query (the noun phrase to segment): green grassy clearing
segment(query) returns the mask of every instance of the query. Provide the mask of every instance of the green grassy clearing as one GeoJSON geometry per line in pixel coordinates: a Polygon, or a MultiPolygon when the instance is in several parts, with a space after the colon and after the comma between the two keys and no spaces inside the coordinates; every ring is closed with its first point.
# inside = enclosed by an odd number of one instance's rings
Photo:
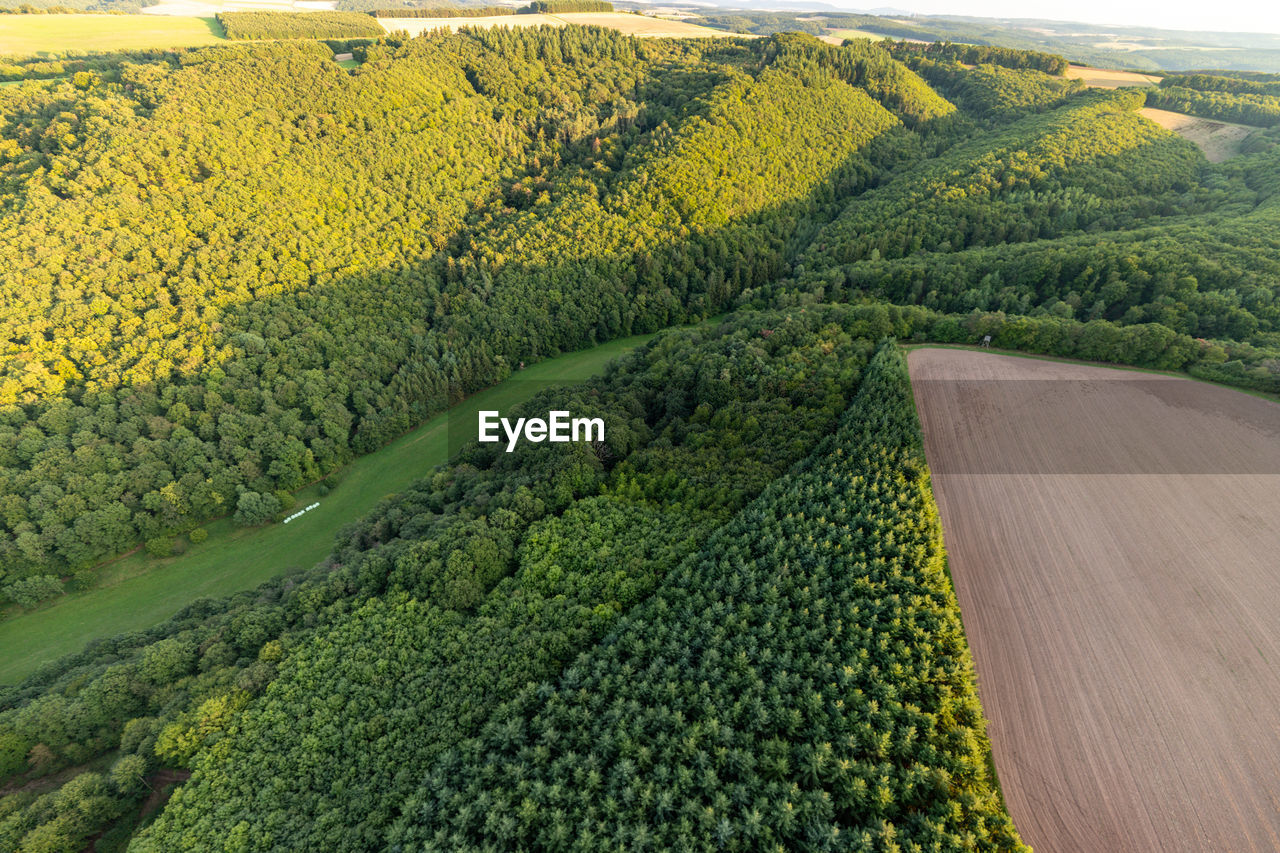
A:
{"type": "Polygon", "coordinates": [[[99,586],[57,598],[41,608],[0,622],[0,683],[15,683],[43,664],[79,650],[91,640],[150,627],[198,598],[220,596],[246,589],[274,576],[313,566],[327,555],[338,528],[361,517],[380,500],[395,494],[448,459],[448,419],[458,416],[473,424],[480,408],[505,410],[525,400],[551,382],[578,382],[597,374],[609,360],[650,340],[651,334],[622,339],[532,365],[509,380],[478,393],[379,450],[355,460],[344,470],[339,487],[322,498],[315,484],[297,493],[297,510],[319,500],[320,506],[287,524],[275,523],[259,528],[239,528],[226,518],[206,525],[210,537],[179,556],[157,559],[137,551],[99,569],[99,586]]]}
{"type": "Polygon", "coordinates": [[[83,52],[108,52],[134,49],[183,47],[215,44],[224,40],[223,30],[214,18],[185,17],[154,15],[41,14],[37,15],[0,15],[0,55],[31,56],[48,53],[63,54],[70,51],[83,52]]]}
{"type": "Polygon", "coordinates": [[[354,69],[360,66],[359,60],[351,59],[337,61],[339,66],[345,69],[354,69]]]}

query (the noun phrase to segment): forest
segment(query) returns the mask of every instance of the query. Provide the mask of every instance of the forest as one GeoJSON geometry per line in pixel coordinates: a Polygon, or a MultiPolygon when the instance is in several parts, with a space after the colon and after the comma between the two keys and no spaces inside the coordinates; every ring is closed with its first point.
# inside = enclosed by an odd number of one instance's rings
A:
{"type": "MultiPolygon", "coordinates": [[[[24,770],[34,749],[42,763],[26,772],[36,777],[101,756],[138,757],[145,768],[193,766],[202,746],[220,740],[232,713],[273,683],[272,710],[252,723],[264,733],[241,742],[250,751],[273,729],[287,738],[304,717],[334,750],[350,745],[352,761],[389,766],[430,757],[481,725],[493,696],[522,685],[536,672],[551,676],[610,626],[698,544],[829,433],[855,392],[873,346],[867,337],[888,330],[877,313],[850,308],[794,315],[748,314],[707,331],[669,333],[591,384],[529,402],[527,411],[587,407],[607,418],[606,445],[567,455],[546,445],[514,455],[475,443],[452,464],[344,532],[325,566],[224,602],[202,602],[146,634],[104,643],[7,691],[0,720],[0,774],[24,770]],[[340,692],[380,686],[377,693],[350,699],[381,708],[377,749],[360,732],[333,732],[327,713],[307,711],[309,685],[319,676],[340,692]],[[442,710],[428,732],[416,710],[429,696],[442,710]],[[307,658],[298,671],[277,672],[283,653],[297,650],[307,658]],[[390,641],[398,649],[399,675],[377,662],[390,641]],[[358,637],[369,637],[373,659],[354,653],[358,637]],[[429,658],[439,665],[410,674],[429,658]]],[[[279,790],[282,824],[265,823],[261,832],[287,846],[340,837],[359,847],[374,835],[415,780],[351,779],[345,794],[320,776],[298,773],[290,790],[279,790]],[[334,816],[321,828],[306,817],[331,810],[334,816]]],[[[53,795],[4,799],[12,814],[0,826],[0,850],[55,820],[80,840],[99,828],[53,795]]],[[[307,759],[311,747],[261,762],[250,752],[218,772],[196,777],[225,801],[224,815],[256,806],[223,787],[229,780],[307,759]]],[[[136,805],[138,791],[116,796],[113,815],[136,805]]]]}
{"type": "Polygon", "coordinates": [[[970,65],[994,65],[1012,69],[1023,69],[1034,70],[1061,77],[1070,65],[1064,57],[1039,51],[1025,50],[982,44],[956,44],[945,41],[924,42],[903,40],[896,42],[888,39],[885,47],[894,57],[906,61],[914,55],[938,62],[949,62],[970,65]]]}
{"type": "Polygon", "coordinates": [[[1269,95],[1280,95],[1280,75],[1262,74],[1234,74],[1189,73],[1165,75],[1161,81],[1161,87],[1175,87],[1196,90],[1202,92],[1224,92],[1238,94],[1269,95]]]}
{"type": "MultiPolygon", "coordinates": [[[[56,76],[45,59],[11,65],[29,83],[0,89],[0,599],[8,614],[94,587],[102,561],[132,549],[178,555],[214,517],[267,525],[293,512],[293,495],[475,392],[551,355],[724,314],[716,323],[663,333],[592,381],[541,393],[523,411],[571,410],[605,417],[607,440],[593,445],[467,446],[434,474],[351,521],[320,565],[223,599],[198,601],[147,631],[101,639],[0,692],[0,850],[247,849],[851,848],[886,849],[1020,848],[992,775],[971,663],[949,581],[904,364],[892,341],[970,343],[1174,371],[1258,391],[1280,393],[1280,145],[1263,133],[1219,165],[1137,113],[1151,94],[1083,89],[1058,75],[1060,56],[949,45],[930,50],[853,39],[838,47],[795,32],[755,39],[641,40],[598,28],[568,26],[380,36],[348,46],[359,67],[338,66],[332,46],[314,38],[68,60],[56,76]],[[178,783],[170,802],[142,818],[150,788],[178,783]]],[[[1204,74],[1155,91],[1266,99],[1268,79],[1204,74]]]]}
{"type": "Polygon", "coordinates": [[[1082,92],[1086,85],[1081,81],[1059,77],[1031,68],[1013,68],[992,63],[983,63],[969,69],[953,60],[934,60],[928,54],[908,53],[903,56],[903,61],[949,99],[976,120],[992,126],[1063,104],[1069,96],[1082,92]]]}
{"type": "Polygon", "coordinates": [[[1207,118],[1261,127],[1270,127],[1280,124],[1280,83],[1261,83],[1211,75],[1192,75],[1188,76],[1172,76],[1162,79],[1160,86],[1148,92],[1147,103],[1152,107],[1180,112],[1207,118]]]}
{"type": "Polygon", "coordinates": [[[235,11],[219,13],[216,17],[225,30],[227,38],[235,40],[304,38],[335,38],[376,37],[384,34],[384,29],[367,15],[355,12],[336,11],[316,12],[283,12],[235,11]]]}
{"type": "Polygon", "coordinates": [[[992,784],[982,714],[957,606],[943,562],[941,531],[930,489],[905,359],[891,342],[881,347],[840,425],[801,466],[772,486],[669,576],[662,588],[621,622],[608,640],[574,661],[558,680],[529,687],[496,709],[483,732],[448,751],[423,779],[387,837],[389,850],[574,849],[628,848],[719,850],[1024,850],[992,784]]]}
{"type": "Polygon", "coordinates": [[[141,540],[159,554],[207,518],[232,514],[259,524],[289,506],[289,493],[403,432],[463,395],[507,376],[516,363],[708,315],[781,272],[788,241],[877,168],[861,150],[883,131],[952,109],[917,77],[873,48],[838,72],[804,66],[783,37],[757,47],[638,42],[608,31],[574,28],[523,33],[497,30],[358,47],[363,68],[349,77],[318,43],[280,44],[190,52],[178,63],[123,63],[117,84],[98,77],[23,90],[7,104],[16,139],[1,153],[6,226],[0,244],[6,287],[6,358],[0,370],[0,586],[31,600],[52,592],[57,575],[73,577],[141,540]],[[187,136],[184,115],[222,91],[235,91],[203,135],[187,136]],[[62,289],[58,279],[77,282],[52,313],[40,307],[62,289]],[[114,117],[111,147],[103,139],[98,113],[114,117]],[[90,235],[112,233],[109,256],[90,235]],[[39,141],[66,130],[56,151],[39,141]],[[66,101],[81,113],[46,111],[66,101]],[[145,182],[147,205],[129,193],[145,182]],[[704,49],[721,60],[698,66],[704,49]]]}

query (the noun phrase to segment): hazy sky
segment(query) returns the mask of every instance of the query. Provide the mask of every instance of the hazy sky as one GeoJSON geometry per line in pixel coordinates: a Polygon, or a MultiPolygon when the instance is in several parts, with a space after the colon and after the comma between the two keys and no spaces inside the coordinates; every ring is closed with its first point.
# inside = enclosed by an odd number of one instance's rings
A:
{"type": "Polygon", "coordinates": [[[1081,21],[1109,25],[1137,25],[1177,29],[1280,33],[1280,2],[1261,2],[1246,0],[1221,0],[1217,2],[1177,0],[1073,0],[1069,3],[1052,0],[888,0],[883,3],[868,4],[904,9],[923,14],[955,14],[994,17],[1010,17],[1081,21]]]}

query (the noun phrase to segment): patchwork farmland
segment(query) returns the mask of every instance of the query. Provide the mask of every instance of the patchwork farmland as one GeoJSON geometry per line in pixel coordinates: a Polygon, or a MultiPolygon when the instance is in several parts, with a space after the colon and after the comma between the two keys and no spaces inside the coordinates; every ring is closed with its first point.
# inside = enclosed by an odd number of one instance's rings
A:
{"type": "Polygon", "coordinates": [[[958,598],[972,649],[1002,791],[1021,836],[1039,853],[1090,850],[1274,850],[1280,847],[1280,669],[1280,563],[1280,405],[1220,387],[1159,375],[934,347],[912,351],[909,363],[958,598]]]}
{"type": "Polygon", "coordinates": [[[0,30],[0,56],[33,56],[44,52],[137,50],[151,48],[162,49],[216,44],[225,41],[222,29],[214,17],[176,17],[129,15],[43,14],[39,15],[5,15],[0,30]]]}

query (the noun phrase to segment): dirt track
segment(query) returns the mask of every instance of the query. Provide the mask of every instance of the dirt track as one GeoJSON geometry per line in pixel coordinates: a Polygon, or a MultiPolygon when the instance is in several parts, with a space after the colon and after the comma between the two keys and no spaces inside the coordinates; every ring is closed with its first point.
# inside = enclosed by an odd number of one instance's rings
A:
{"type": "Polygon", "coordinates": [[[1091,851],[1269,851],[1280,849],[1280,405],[1236,392],[1183,379],[958,350],[924,349],[911,352],[909,362],[953,572],[1005,798],[1022,837],[1040,853],[1091,851]]]}

